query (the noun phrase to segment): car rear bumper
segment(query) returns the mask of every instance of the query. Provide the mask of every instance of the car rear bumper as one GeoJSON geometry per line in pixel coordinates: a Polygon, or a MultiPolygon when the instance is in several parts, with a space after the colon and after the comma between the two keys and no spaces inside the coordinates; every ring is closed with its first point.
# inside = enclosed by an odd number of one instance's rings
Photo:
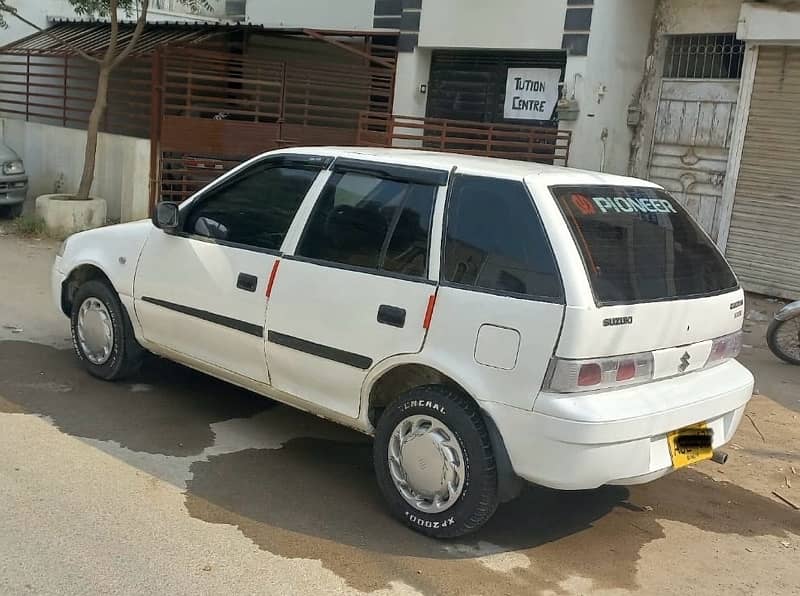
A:
{"type": "Polygon", "coordinates": [[[558,489],[590,489],[606,484],[634,484],[650,481],[673,470],[666,433],[704,421],[713,431],[713,449],[719,448],[730,440],[738,427],[753,388],[753,378],[750,372],[734,360],[719,366],[680,377],[615,391],[580,395],[540,394],[533,412],[491,402],[480,404],[498,427],[516,474],[531,482],[558,489]]]}

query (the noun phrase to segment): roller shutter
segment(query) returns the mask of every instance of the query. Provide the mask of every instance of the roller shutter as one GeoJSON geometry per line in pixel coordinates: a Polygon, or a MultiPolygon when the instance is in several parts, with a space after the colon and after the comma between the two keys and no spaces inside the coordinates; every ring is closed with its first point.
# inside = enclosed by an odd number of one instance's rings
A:
{"type": "Polygon", "coordinates": [[[746,290],[791,299],[800,298],[800,48],[760,46],[749,115],[737,184],[727,247],[727,256],[746,290]]]}

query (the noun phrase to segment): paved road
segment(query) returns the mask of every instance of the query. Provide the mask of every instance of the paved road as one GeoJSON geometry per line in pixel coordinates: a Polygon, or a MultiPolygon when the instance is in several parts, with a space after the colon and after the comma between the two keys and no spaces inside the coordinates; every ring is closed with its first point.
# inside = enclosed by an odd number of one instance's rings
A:
{"type": "Polygon", "coordinates": [[[0,512],[0,594],[291,594],[326,593],[437,594],[731,593],[800,594],[800,515],[770,495],[776,489],[800,501],[800,474],[797,397],[800,393],[794,369],[772,364],[757,346],[745,357],[766,367],[759,390],[774,390],[781,397],[756,396],[732,447],[730,463],[722,468],[708,461],[645,486],[567,493],[529,487],[518,501],[504,505],[486,528],[467,540],[436,542],[413,534],[387,517],[371,472],[370,445],[364,437],[167,362],[155,360],[132,382],[107,385],[83,374],[69,349],[66,320],[53,312],[46,285],[55,244],[0,234],[0,512]]]}

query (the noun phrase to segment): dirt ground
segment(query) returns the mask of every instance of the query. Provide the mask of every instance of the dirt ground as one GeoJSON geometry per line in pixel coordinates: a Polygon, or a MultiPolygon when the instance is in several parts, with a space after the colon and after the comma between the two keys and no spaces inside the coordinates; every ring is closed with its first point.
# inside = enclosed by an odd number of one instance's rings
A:
{"type": "Polygon", "coordinates": [[[566,493],[528,486],[520,499],[502,506],[486,528],[464,540],[438,542],[416,535],[388,518],[374,481],[367,438],[167,362],[154,360],[130,383],[108,384],[92,379],[80,369],[69,348],[67,323],[50,302],[48,274],[56,243],[11,237],[0,222],[0,512],[0,594],[305,594],[309,593],[454,594],[800,594],[800,513],[775,496],[774,492],[800,505],[800,368],[782,364],[766,351],[763,331],[778,302],[749,297],[743,362],[755,372],[758,390],[731,445],[726,466],[705,462],[646,485],[566,493]]]}

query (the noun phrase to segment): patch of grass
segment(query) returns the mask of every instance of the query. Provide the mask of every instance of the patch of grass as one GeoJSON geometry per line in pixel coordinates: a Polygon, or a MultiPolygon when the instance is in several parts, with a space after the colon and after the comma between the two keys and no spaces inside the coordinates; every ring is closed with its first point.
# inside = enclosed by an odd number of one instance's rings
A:
{"type": "Polygon", "coordinates": [[[49,235],[44,219],[38,215],[32,214],[25,214],[12,221],[12,229],[19,235],[25,237],[40,237],[49,235]]]}

